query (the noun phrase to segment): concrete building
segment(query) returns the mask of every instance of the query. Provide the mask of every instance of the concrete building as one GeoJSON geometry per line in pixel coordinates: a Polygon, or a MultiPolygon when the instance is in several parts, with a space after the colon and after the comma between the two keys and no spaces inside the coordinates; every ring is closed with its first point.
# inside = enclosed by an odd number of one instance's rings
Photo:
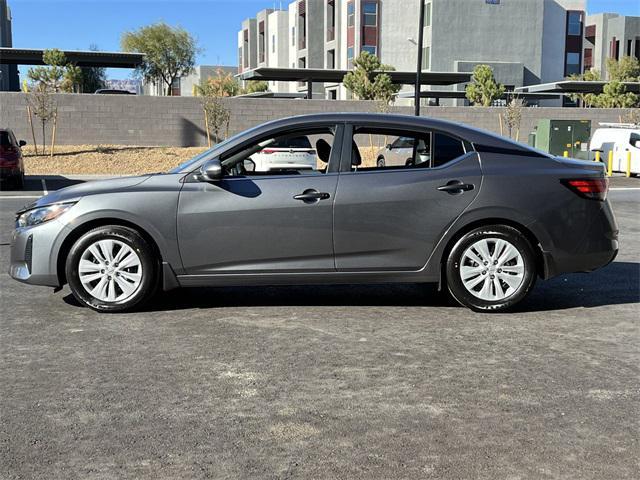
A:
{"type": "MultiPolygon", "coordinates": [[[[12,25],[11,12],[6,0],[0,0],[0,47],[12,47],[12,25]]],[[[0,64],[0,91],[19,91],[20,87],[18,71],[17,65],[7,64],[0,64]]]]}
{"type": "Polygon", "coordinates": [[[603,78],[607,78],[606,65],[607,58],[613,58],[618,60],[626,55],[640,60],[640,16],[624,16],[613,13],[601,13],[594,15],[587,16],[585,25],[584,62],[584,71],[591,69],[600,71],[603,78]]]}
{"type": "MultiPolygon", "coordinates": [[[[497,80],[511,87],[562,80],[567,75],[582,70],[583,34],[586,0],[425,0],[423,69],[427,71],[468,72],[479,63],[490,64],[494,69],[497,80]]],[[[414,70],[417,62],[417,51],[419,2],[410,0],[296,0],[288,5],[288,41],[284,50],[277,52],[278,59],[287,55],[290,68],[350,69],[359,52],[367,51],[378,56],[382,62],[404,71],[414,70]]],[[[262,18],[278,14],[279,10],[265,10],[255,19],[245,19],[238,34],[239,72],[251,69],[254,65],[277,66],[271,62],[272,51],[266,51],[264,62],[252,61],[261,30],[254,25],[262,18]]],[[[339,84],[319,84],[314,87],[314,98],[320,97],[342,99],[349,98],[346,90],[339,84]]],[[[279,92],[305,91],[306,85],[282,84],[274,88],[279,92]]],[[[449,100],[460,104],[464,100],[449,100]]]]}
{"type": "MultiPolygon", "coordinates": [[[[201,81],[211,77],[216,77],[219,70],[224,74],[229,74],[233,76],[237,73],[237,68],[233,66],[208,66],[203,65],[194,67],[194,71],[189,75],[177,78],[173,83],[171,89],[171,96],[194,96],[195,88],[201,81]]],[[[142,89],[143,94],[148,95],[161,96],[165,95],[166,85],[161,81],[156,82],[144,82],[142,89]]]]}

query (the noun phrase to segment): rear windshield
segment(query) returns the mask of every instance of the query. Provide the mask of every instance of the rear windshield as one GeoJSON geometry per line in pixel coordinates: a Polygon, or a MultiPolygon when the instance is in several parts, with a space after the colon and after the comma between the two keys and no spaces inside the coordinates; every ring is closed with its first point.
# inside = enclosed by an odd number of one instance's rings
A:
{"type": "Polygon", "coordinates": [[[297,148],[310,149],[312,148],[311,144],[309,140],[305,135],[300,137],[284,139],[279,140],[272,144],[268,144],[268,148],[297,148]]]}

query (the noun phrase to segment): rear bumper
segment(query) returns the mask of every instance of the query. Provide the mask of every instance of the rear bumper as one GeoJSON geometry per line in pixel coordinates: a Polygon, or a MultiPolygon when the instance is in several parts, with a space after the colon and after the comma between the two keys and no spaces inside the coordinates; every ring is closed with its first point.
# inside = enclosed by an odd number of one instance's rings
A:
{"type": "Polygon", "coordinates": [[[562,274],[568,273],[589,272],[606,266],[616,258],[619,250],[618,227],[609,202],[601,202],[601,208],[591,210],[591,214],[583,219],[584,227],[580,235],[570,237],[578,239],[570,244],[564,243],[562,248],[555,247],[551,252],[543,252],[545,267],[544,278],[550,278],[562,274]]]}
{"type": "Polygon", "coordinates": [[[17,165],[16,167],[0,167],[0,179],[9,178],[18,176],[22,173],[20,169],[17,165]]]}

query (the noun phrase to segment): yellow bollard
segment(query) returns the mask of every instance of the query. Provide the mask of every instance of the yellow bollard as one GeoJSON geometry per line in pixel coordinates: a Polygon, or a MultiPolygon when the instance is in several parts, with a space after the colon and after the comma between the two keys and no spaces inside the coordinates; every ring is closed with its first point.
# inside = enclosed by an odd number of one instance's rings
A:
{"type": "Polygon", "coordinates": [[[600,162],[601,160],[600,153],[601,153],[600,151],[596,151],[595,153],[595,157],[594,161],[596,162],[600,162]]]}
{"type": "Polygon", "coordinates": [[[631,155],[632,157],[631,151],[627,151],[627,162],[626,173],[626,177],[630,177],[631,175],[631,155]]]}
{"type": "Polygon", "coordinates": [[[566,159],[567,158],[569,157],[569,153],[568,151],[564,151],[563,155],[566,159]]]}
{"type": "Polygon", "coordinates": [[[613,156],[613,150],[610,150],[608,153],[608,161],[607,176],[610,177],[612,176],[613,156]]]}

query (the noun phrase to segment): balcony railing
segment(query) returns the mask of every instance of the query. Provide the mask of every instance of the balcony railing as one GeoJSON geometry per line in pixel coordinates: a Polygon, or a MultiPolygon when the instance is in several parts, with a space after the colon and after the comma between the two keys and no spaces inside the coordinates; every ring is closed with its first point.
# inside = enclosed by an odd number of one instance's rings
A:
{"type": "Polygon", "coordinates": [[[335,29],[334,27],[330,27],[328,28],[327,29],[327,42],[332,41],[335,39],[335,29]]]}

